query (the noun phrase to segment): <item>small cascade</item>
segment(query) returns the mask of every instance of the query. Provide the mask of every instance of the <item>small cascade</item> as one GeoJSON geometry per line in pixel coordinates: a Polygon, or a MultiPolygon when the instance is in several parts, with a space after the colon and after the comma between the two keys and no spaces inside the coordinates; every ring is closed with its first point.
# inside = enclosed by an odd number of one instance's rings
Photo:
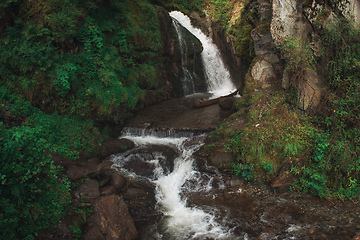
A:
{"type": "MultiPolygon", "coordinates": [[[[196,239],[234,239],[231,233],[231,229],[221,225],[221,219],[217,219],[216,209],[211,209],[206,211],[200,208],[187,206],[187,197],[189,194],[203,192],[212,192],[214,175],[199,172],[194,166],[194,162],[193,153],[197,151],[202,145],[205,134],[195,136],[192,132],[182,133],[180,137],[177,132],[171,131],[162,132],[155,130],[154,131],[148,130],[141,133],[140,129],[129,128],[125,128],[121,137],[128,139],[134,142],[136,146],[135,149],[113,156],[114,166],[121,170],[123,174],[129,177],[143,180],[155,185],[155,197],[163,216],[159,222],[154,223],[150,233],[145,233],[148,239],[171,239],[175,240],[196,239]],[[136,170],[129,168],[132,166],[131,161],[143,161],[142,165],[147,164],[147,168],[153,171],[146,176],[140,176],[136,170]],[[153,149],[160,149],[159,145],[163,149],[168,148],[174,150],[177,154],[171,158],[169,153],[164,154],[153,149]]],[[[216,183],[217,188],[224,187],[223,183],[216,183]]]]}
{"type": "Polygon", "coordinates": [[[200,40],[203,46],[203,50],[201,56],[203,63],[207,84],[208,92],[214,94],[214,97],[217,97],[227,95],[235,91],[236,88],[232,81],[231,76],[229,72],[226,68],[222,59],[220,52],[217,47],[210,38],[205,35],[201,30],[192,26],[190,19],[185,15],[178,11],[170,11],[170,16],[174,19],[200,40]]]}

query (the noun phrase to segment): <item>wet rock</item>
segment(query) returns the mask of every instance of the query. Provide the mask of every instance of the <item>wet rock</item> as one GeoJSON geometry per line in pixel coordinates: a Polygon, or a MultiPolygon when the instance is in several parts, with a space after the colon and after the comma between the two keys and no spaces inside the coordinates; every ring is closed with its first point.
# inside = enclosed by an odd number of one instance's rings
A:
{"type": "Polygon", "coordinates": [[[134,222],[130,215],[127,207],[123,200],[117,195],[112,195],[104,196],[97,199],[94,204],[93,214],[89,218],[88,222],[88,226],[85,232],[85,236],[90,237],[86,239],[89,240],[96,238],[90,238],[92,233],[100,236],[97,239],[102,239],[99,234],[100,231],[106,240],[116,240],[121,239],[128,240],[132,240],[137,238],[138,233],[135,227],[134,222]]]}
{"type": "Polygon", "coordinates": [[[155,168],[154,164],[151,164],[153,163],[143,161],[142,159],[137,156],[133,156],[131,160],[126,162],[124,165],[124,168],[127,169],[131,170],[137,174],[138,175],[144,176],[147,177],[151,177],[155,168]]]}
{"type": "Polygon", "coordinates": [[[225,110],[229,110],[232,109],[233,106],[236,100],[236,98],[234,97],[225,97],[227,98],[222,98],[219,100],[219,104],[221,108],[221,109],[225,110]]]}
{"type": "Polygon", "coordinates": [[[188,146],[200,144],[206,139],[206,136],[205,135],[201,135],[196,137],[186,140],[183,145],[184,146],[188,146]]]}
{"type": "Polygon", "coordinates": [[[316,228],[314,226],[310,226],[309,230],[308,228],[308,233],[311,235],[315,233],[316,228]]]}
{"type": "Polygon", "coordinates": [[[81,165],[85,166],[90,165],[96,165],[101,164],[101,160],[99,158],[95,157],[87,159],[86,159],[81,162],[81,165]]]}
{"type": "Polygon", "coordinates": [[[85,179],[83,183],[79,185],[79,186],[77,191],[80,196],[81,197],[83,198],[85,202],[89,202],[99,197],[100,195],[99,187],[99,183],[95,180],[89,179],[85,179]]]}
{"type": "Polygon", "coordinates": [[[94,177],[98,176],[108,170],[109,170],[113,163],[111,161],[107,161],[100,163],[97,162],[99,161],[94,159],[94,161],[90,162],[86,166],[83,162],[82,165],[84,166],[71,166],[66,172],[66,173],[70,180],[77,180],[83,178],[87,176],[94,177]]]}
{"type": "Polygon", "coordinates": [[[89,169],[86,167],[71,166],[66,172],[66,174],[70,180],[77,180],[82,178],[86,176],[87,176],[89,169]]]}
{"type": "Polygon", "coordinates": [[[134,147],[134,143],[130,140],[124,138],[120,139],[115,139],[111,138],[103,142],[100,150],[99,155],[100,158],[104,158],[113,154],[124,152],[127,150],[131,149],[134,147]]]}
{"type": "Polygon", "coordinates": [[[93,226],[88,229],[84,235],[84,240],[104,240],[106,239],[104,235],[102,233],[99,227],[97,226],[93,226]]]}
{"type": "Polygon", "coordinates": [[[106,185],[110,180],[110,176],[106,175],[104,175],[100,178],[96,180],[99,182],[99,186],[102,187],[106,185]]]}
{"type": "Polygon", "coordinates": [[[110,168],[113,164],[113,162],[109,161],[105,161],[101,163],[93,166],[89,167],[89,171],[88,175],[93,178],[101,175],[110,169],[110,168]]]}
{"type": "Polygon", "coordinates": [[[254,49],[256,56],[260,57],[268,62],[272,64],[277,63],[279,62],[279,58],[277,54],[277,50],[270,32],[268,31],[270,30],[264,30],[261,26],[256,28],[251,31],[251,36],[253,40],[254,44],[254,49]]]}
{"type": "Polygon", "coordinates": [[[144,190],[139,188],[129,188],[125,194],[124,193],[124,198],[127,200],[135,199],[139,198],[143,198],[147,196],[148,192],[144,190]]]}
{"type": "Polygon", "coordinates": [[[227,168],[231,168],[231,166],[229,164],[234,162],[235,158],[233,154],[230,152],[226,152],[216,151],[209,156],[209,160],[211,165],[220,168],[218,167],[227,168]]]}
{"type": "Polygon", "coordinates": [[[258,238],[260,240],[264,240],[277,239],[274,237],[276,237],[274,233],[272,232],[263,232],[263,234],[262,232],[258,238]]]}
{"type": "Polygon", "coordinates": [[[124,177],[121,175],[117,173],[113,173],[110,177],[110,182],[111,186],[113,186],[117,189],[121,189],[124,185],[126,181],[124,177]]]}
{"type": "Polygon", "coordinates": [[[152,145],[148,147],[148,151],[149,151],[154,154],[153,155],[157,153],[157,154],[161,153],[169,162],[169,160],[171,161],[175,159],[175,158],[179,156],[179,153],[174,147],[162,145],[152,145]]]}
{"type": "Polygon", "coordinates": [[[52,154],[52,159],[54,162],[54,164],[59,165],[65,168],[66,169],[67,169],[73,166],[76,166],[80,165],[76,162],[70,159],[63,158],[60,156],[56,154],[54,154],[53,156],[52,154]]]}
{"type": "Polygon", "coordinates": [[[270,63],[265,60],[261,60],[257,62],[251,70],[251,76],[255,79],[253,80],[259,81],[264,83],[269,82],[276,80],[276,76],[275,71],[273,67],[270,63]]]}
{"type": "Polygon", "coordinates": [[[290,173],[286,174],[284,174],[281,176],[275,179],[271,185],[272,188],[278,193],[283,193],[288,191],[291,185],[297,178],[296,176],[290,173]]]}
{"type": "Polygon", "coordinates": [[[117,190],[114,186],[105,186],[101,188],[100,189],[100,195],[104,196],[106,195],[110,195],[116,193],[116,189],[117,190]]]}
{"type": "Polygon", "coordinates": [[[244,184],[244,181],[240,179],[231,179],[226,182],[228,186],[233,187],[240,186],[244,184]]]}
{"type": "Polygon", "coordinates": [[[179,156],[179,154],[174,148],[170,146],[160,145],[148,145],[141,148],[135,149],[126,154],[125,158],[128,158],[124,164],[124,168],[129,169],[133,171],[138,175],[146,176],[147,177],[151,177],[155,168],[155,164],[149,161],[158,160],[162,166],[165,171],[170,171],[173,169],[174,163],[175,158],[179,156]]]}

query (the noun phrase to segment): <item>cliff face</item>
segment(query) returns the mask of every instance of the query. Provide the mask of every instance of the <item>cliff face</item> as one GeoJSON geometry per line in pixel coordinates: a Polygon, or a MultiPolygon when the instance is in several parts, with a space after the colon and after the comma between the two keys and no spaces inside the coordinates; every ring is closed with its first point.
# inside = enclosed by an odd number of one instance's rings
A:
{"type": "Polygon", "coordinates": [[[239,1],[235,0],[228,2],[210,2],[206,9],[212,22],[209,34],[213,36],[220,36],[227,49],[241,61],[232,61],[233,67],[240,69],[245,67],[242,77],[238,79],[244,87],[242,91],[242,98],[235,104],[236,112],[215,131],[211,133],[199,155],[225,171],[230,168],[233,174],[248,178],[250,176],[277,188],[287,189],[294,182],[293,188],[322,197],[332,196],[343,199],[351,199],[359,195],[360,189],[351,185],[352,180],[360,181],[360,169],[347,166],[355,166],[360,153],[358,149],[359,127],[360,80],[359,37],[359,1],[319,1],[279,0],[239,1]],[[213,160],[211,153],[226,153],[228,157],[221,162],[213,160]],[[255,51],[244,52],[243,44],[247,40],[246,36],[251,36],[251,47],[255,51]],[[251,59],[251,64],[246,65],[246,55],[251,59]],[[242,4],[243,8],[239,12],[234,9],[242,4]],[[246,23],[250,25],[250,30],[244,27],[246,23]],[[245,36],[239,32],[246,32],[245,36]]]}
{"type": "Polygon", "coordinates": [[[271,1],[261,0],[256,2],[250,1],[231,1],[231,6],[227,13],[220,10],[213,10],[214,6],[211,4],[207,5],[204,16],[200,17],[198,13],[194,12],[190,15],[205,33],[212,37],[221,50],[236,82],[242,89],[246,72],[250,70],[252,76],[257,80],[266,81],[273,78],[286,89],[293,87],[298,89],[298,108],[305,111],[318,106],[322,97],[323,89],[326,85],[321,73],[323,66],[317,66],[312,62],[312,58],[319,57],[321,44],[321,29],[332,23],[341,16],[354,20],[354,24],[359,24],[360,8],[360,1],[356,0],[344,1],[323,1],[277,0],[271,1]],[[247,47],[252,48],[254,52],[251,58],[256,56],[256,61],[252,63],[252,70],[248,69],[249,66],[244,59],[246,54],[251,56],[251,53],[244,53],[239,49],[244,38],[239,39],[234,28],[239,28],[245,22],[240,20],[245,18],[252,28],[250,36],[253,44],[247,47]],[[301,75],[288,65],[298,64],[297,69],[302,68],[301,75]],[[227,15],[227,20],[222,23],[217,14],[221,16],[227,15]],[[289,49],[290,40],[293,47],[289,49]]]}
{"type": "Polygon", "coordinates": [[[295,39],[298,45],[293,50],[290,54],[289,49],[283,49],[282,54],[289,57],[284,59],[287,61],[288,65],[297,62],[301,65],[302,71],[302,76],[298,76],[289,68],[285,69],[281,77],[282,81],[282,86],[287,90],[290,86],[294,86],[298,88],[299,109],[306,111],[310,108],[316,108],[320,103],[323,93],[323,89],[326,85],[324,78],[320,73],[323,66],[314,65],[310,58],[319,57],[319,48],[322,44],[321,37],[322,28],[324,28],[335,21],[340,17],[344,16],[350,20],[354,20],[354,24],[359,24],[359,1],[355,0],[347,1],[332,1],[328,2],[324,1],[301,1],[293,0],[289,1],[277,0],[272,3],[273,11],[270,28],[271,35],[276,46],[279,47],[286,45],[289,41],[295,39]],[[299,63],[305,60],[305,63],[299,63]]]}

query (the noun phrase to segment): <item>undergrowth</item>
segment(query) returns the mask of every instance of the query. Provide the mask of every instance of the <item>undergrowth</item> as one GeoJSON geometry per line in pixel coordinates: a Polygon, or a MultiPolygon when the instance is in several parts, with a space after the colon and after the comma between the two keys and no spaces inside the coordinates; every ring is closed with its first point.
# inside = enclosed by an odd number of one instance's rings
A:
{"type": "Polygon", "coordinates": [[[360,30],[345,19],[340,19],[319,32],[322,42],[321,56],[315,57],[309,49],[301,50],[304,46],[295,39],[287,39],[281,50],[285,54],[289,70],[293,72],[292,87],[285,91],[276,87],[270,91],[265,91],[248,76],[242,98],[236,108],[245,113],[248,121],[244,128],[232,132],[231,141],[226,143],[227,149],[237,154],[237,162],[233,164],[234,173],[250,179],[251,172],[254,180],[259,179],[271,182],[274,178],[292,174],[297,180],[293,183],[291,190],[310,194],[324,198],[334,198],[342,200],[359,200],[360,188],[360,129],[359,109],[360,103],[360,30]],[[323,98],[318,107],[305,114],[298,111],[297,83],[304,80],[306,70],[311,70],[322,76],[325,84],[323,98]],[[255,169],[250,171],[251,167],[255,169]]]}
{"type": "MultiPolygon", "coordinates": [[[[82,152],[86,157],[96,155],[104,137],[93,121],[121,124],[143,101],[147,92],[162,89],[163,85],[160,80],[160,66],[163,62],[164,40],[160,30],[161,20],[159,14],[160,10],[148,1],[86,0],[69,1],[49,0],[31,1],[5,0],[0,3],[0,168],[0,206],[0,217],[1,239],[34,239],[36,233],[42,229],[51,227],[67,214],[71,202],[70,184],[60,168],[54,164],[53,159],[55,155],[65,158],[76,160],[82,152]]],[[[77,225],[71,228],[75,236],[80,237],[81,231],[77,225]]]]}

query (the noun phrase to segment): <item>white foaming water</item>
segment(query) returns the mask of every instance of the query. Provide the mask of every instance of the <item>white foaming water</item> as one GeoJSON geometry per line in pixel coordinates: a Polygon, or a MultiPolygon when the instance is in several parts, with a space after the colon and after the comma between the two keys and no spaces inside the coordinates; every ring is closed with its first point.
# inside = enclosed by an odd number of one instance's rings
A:
{"type": "MultiPolygon", "coordinates": [[[[163,234],[166,235],[166,239],[174,239],[178,240],[185,239],[201,239],[205,238],[218,239],[229,239],[230,231],[216,222],[214,213],[207,213],[200,209],[187,206],[186,199],[181,198],[181,193],[187,190],[185,184],[188,181],[198,181],[199,173],[193,166],[194,160],[192,154],[200,148],[201,144],[186,146],[184,144],[188,138],[185,137],[175,138],[170,137],[162,138],[147,135],[137,136],[126,135],[128,136],[121,136],[132,141],[139,147],[150,144],[173,146],[180,150],[181,154],[175,159],[174,164],[173,171],[166,175],[163,170],[161,165],[158,160],[154,159],[150,161],[156,166],[154,172],[155,180],[151,180],[156,186],[156,199],[165,217],[162,222],[163,234]]],[[[122,165],[118,163],[123,160],[120,155],[112,160],[116,165],[122,165]]],[[[204,183],[206,192],[208,187],[204,183]]]]}
{"type": "Polygon", "coordinates": [[[195,90],[194,81],[196,77],[188,70],[185,63],[186,63],[188,55],[188,47],[185,40],[184,39],[180,30],[180,25],[177,21],[173,21],[173,25],[177,33],[181,51],[181,63],[183,74],[184,75],[181,80],[185,97],[187,95],[189,95],[195,93],[195,90]]]}
{"type": "Polygon", "coordinates": [[[218,49],[211,39],[204,34],[201,30],[192,26],[190,19],[185,15],[178,11],[171,11],[170,16],[175,19],[190,32],[199,39],[203,46],[203,50],[201,54],[202,59],[205,70],[205,74],[207,78],[208,90],[210,93],[214,94],[214,97],[227,95],[235,91],[236,89],[235,85],[232,82],[230,74],[223,63],[221,55],[218,49]]]}

